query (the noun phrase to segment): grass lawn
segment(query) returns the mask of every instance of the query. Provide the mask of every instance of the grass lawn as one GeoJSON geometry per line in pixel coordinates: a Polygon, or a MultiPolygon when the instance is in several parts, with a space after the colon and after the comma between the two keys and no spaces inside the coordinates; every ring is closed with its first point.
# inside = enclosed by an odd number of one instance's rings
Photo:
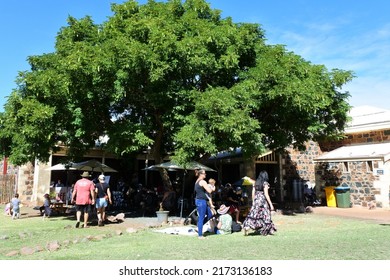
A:
{"type": "MultiPolygon", "coordinates": [[[[195,236],[173,235],[154,232],[154,228],[145,228],[134,233],[127,233],[123,227],[122,234],[118,234],[118,228],[111,225],[100,227],[95,226],[85,229],[74,229],[74,217],[54,217],[44,221],[39,217],[23,217],[18,220],[12,220],[8,216],[0,215],[0,260],[208,260],[360,260],[390,260],[390,224],[381,224],[377,222],[319,215],[313,213],[288,216],[278,214],[273,217],[278,230],[274,236],[264,236],[254,235],[244,236],[242,232],[229,235],[211,235],[205,240],[198,240],[195,236]],[[60,246],[57,250],[49,250],[49,242],[52,247],[60,246]],[[26,254],[21,254],[22,250],[31,252],[26,254]]],[[[0,208],[3,212],[4,204],[0,208]]]]}

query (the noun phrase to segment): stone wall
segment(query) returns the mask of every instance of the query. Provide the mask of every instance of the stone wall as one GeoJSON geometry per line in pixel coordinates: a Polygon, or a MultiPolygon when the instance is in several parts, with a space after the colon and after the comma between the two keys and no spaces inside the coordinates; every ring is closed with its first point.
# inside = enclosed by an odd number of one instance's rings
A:
{"type": "MultiPolygon", "coordinates": [[[[325,172],[324,167],[319,164],[315,164],[313,160],[324,153],[346,145],[371,143],[390,142],[390,130],[383,130],[379,131],[372,131],[361,133],[348,134],[343,140],[324,142],[318,144],[314,142],[307,142],[305,151],[300,151],[291,148],[287,150],[287,153],[283,155],[283,178],[285,185],[285,189],[290,189],[293,179],[299,179],[309,181],[316,185],[317,194],[324,196],[322,189],[326,184],[323,178],[325,172]]],[[[351,201],[352,205],[366,207],[370,206],[383,207],[389,207],[390,164],[376,161],[372,162],[371,168],[369,168],[367,161],[348,162],[348,171],[343,167],[343,163],[339,163],[337,167],[341,172],[338,185],[350,187],[351,201]],[[386,170],[384,175],[376,175],[374,171],[378,168],[386,170]]]]}
{"type": "Polygon", "coordinates": [[[300,151],[296,149],[291,148],[287,149],[287,153],[282,156],[282,169],[284,170],[283,179],[288,182],[294,179],[301,179],[315,183],[315,166],[313,162],[315,158],[316,158],[322,154],[319,145],[315,142],[311,141],[306,143],[306,147],[305,151],[300,151]]]}
{"type": "Polygon", "coordinates": [[[34,167],[35,166],[30,163],[27,164],[20,167],[19,166],[18,183],[18,189],[19,197],[22,202],[22,204],[25,204],[30,205],[32,199],[34,187],[34,167]]]}

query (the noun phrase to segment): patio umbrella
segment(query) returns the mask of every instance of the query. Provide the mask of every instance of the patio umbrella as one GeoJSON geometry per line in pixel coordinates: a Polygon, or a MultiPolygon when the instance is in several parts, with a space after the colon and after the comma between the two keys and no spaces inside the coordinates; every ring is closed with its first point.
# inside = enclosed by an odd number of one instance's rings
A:
{"type": "Polygon", "coordinates": [[[217,171],[213,169],[198,162],[194,161],[188,163],[184,165],[180,165],[172,161],[168,161],[170,162],[165,162],[160,164],[154,165],[152,167],[169,169],[178,170],[190,170],[203,169],[206,171],[211,171],[215,172],[217,171]]]}
{"type": "Polygon", "coordinates": [[[50,171],[61,170],[76,170],[73,166],[72,168],[72,163],[66,164],[58,163],[60,164],[57,164],[48,168],[45,169],[48,170],[52,170],[50,171]]]}
{"type": "Polygon", "coordinates": [[[77,163],[75,163],[71,166],[76,170],[80,170],[84,171],[97,172],[105,173],[106,172],[118,172],[118,171],[94,159],[90,160],[77,163]]]}
{"type": "MultiPolygon", "coordinates": [[[[183,181],[182,194],[181,199],[184,200],[185,179],[186,173],[187,170],[191,170],[202,169],[206,171],[211,171],[215,172],[217,171],[200,163],[195,161],[193,161],[183,165],[180,165],[172,161],[168,161],[170,162],[166,162],[148,167],[151,168],[148,170],[158,170],[158,168],[168,169],[169,171],[174,170],[184,170],[183,175],[183,181]]],[[[180,218],[182,218],[183,209],[184,201],[182,201],[181,204],[180,214],[180,218]]]]}

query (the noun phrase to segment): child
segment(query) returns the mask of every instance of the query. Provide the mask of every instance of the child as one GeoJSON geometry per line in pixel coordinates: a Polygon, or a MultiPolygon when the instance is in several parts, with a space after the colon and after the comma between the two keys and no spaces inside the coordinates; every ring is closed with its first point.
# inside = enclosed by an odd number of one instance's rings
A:
{"type": "Polygon", "coordinates": [[[52,216],[51,215],[52,210],[50,206],[51,205],[50,198],[49,194],[46,193],[44,196],[44,202],[42,207],[40,207],[41,213],[41,215],[43,211],[43,218],[48,217],[52,216]]]}
{"type": "Polygon", "coordinates": [[[4,214],[8,216],[11,216],[11,203],[7,203],[4,210],[6,212],[4,214]]]}
{"type": "Polygon", "coordinates": [[[12,198],[11,202],[13,214],[12,212],[12,219],[19,218],[20,218],[20,206],[21,200],[20,202],[18,193],[16,193],[14,198],[12,198]]]}
{"type": "MultiPolygon", "coordinates": [[[[211,193],[210,194],[206,193],[205,192],[207,199],[208,197],[208,204],[212,213],[213,213],[213,216],[216,215],[215,205],[214,205],[212,200],[211,193]]],[[[215,191],[215,185],[216,181],[212,178],[211,177],[208,181],[208,184],[212,191],[215,191]]]]}

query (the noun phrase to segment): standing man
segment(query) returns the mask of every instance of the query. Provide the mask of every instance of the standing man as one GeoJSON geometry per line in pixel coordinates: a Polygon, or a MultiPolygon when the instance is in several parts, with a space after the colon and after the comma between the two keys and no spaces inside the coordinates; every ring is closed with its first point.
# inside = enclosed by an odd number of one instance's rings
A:
{"type": "Polygon", "coordinates": [[[89,172],[86,171],[81,174],[82,179],[79,179],[74,186],[74,189],[72,195],[72,203],[75,203],[76,209],[76,214],[77,222],[75,226],[77,229],[80,225],[81,214],[84,213],[84,228],[89,227],[87,226],[89,214],[91,210],[91,205],[95,204],[95,187],[93,182],[86,178],[90,177],[89,172]]]}

